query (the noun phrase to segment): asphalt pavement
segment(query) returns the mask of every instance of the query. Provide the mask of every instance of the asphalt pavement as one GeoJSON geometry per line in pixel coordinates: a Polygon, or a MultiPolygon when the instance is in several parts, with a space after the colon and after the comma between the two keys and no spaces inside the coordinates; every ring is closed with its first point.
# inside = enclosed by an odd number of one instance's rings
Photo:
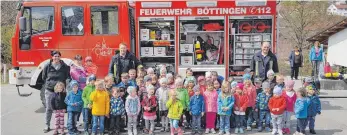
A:
{"type": "MultiPolygon", "coordinates": [[[[42,106],[39,95],[39,91],[31,88],[27,86],[23,88],[21,88],[21,92],[26,93],[34,92],[31,96],[27,97],[20,97],[17,95],[17,91],[15,87],[11,85],[2,85],[1,88],[1,135],[50,135],[54,133],[52,131],[46,134],[42,131],[45,126],[44,113],[44,109],[42,106]]],[[[347,135],[347,98],[321,98],[322,106],[322,114],[316,117],[316,130],[318,135],[347,135]]],[[[347,91],[333,91],[335,92],[327,91],[323,91],[323,95],[328,97],[331,95],[347,96],[347,91]]],[[[246,132],[245,134],[264,135],[268,135],[271,133],[264,133],[266,132],[259,133],[255,131],[250,132],[246,132]]],[[[292,125],[292,132],[296,124],[295,118],[293,116],[292,125]]],[[[164,135],[168,135],[170,133],[162,133],[157,130],[156,134],[164,135]]],[[[190,130],[186,130],[185,134],[190,134],[190,130]]],[[[296,84],[295,87],[298,87],[302,84],[296,84]]],[[[78,128],[82,131],[82,127],[78,128]]],[[[54,125],[52,119],[52,125],[54,125]]],[[[66,114],[65,118],[68,116],[66,114]]]]}

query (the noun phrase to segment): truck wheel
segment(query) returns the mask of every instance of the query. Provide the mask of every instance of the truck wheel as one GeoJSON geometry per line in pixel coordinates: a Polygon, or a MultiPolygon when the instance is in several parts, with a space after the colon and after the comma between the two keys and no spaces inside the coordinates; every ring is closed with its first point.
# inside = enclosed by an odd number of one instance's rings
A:
{"type": "Polygon", "coordinates": [[[44,87],[43,87],[40,92],[40,98],[44,108],[46,108],[46,104],[45,95],[45,91],[44,87]]]}

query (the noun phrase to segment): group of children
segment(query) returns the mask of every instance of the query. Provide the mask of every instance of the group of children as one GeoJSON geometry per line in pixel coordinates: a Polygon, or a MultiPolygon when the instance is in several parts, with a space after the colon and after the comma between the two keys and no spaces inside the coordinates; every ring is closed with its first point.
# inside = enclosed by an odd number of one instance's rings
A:
{"type": "Polygon", "coordinates": [[[216,128],[219,129],[219,135],[225,134],[229,135],[231,127],[235,128],[235,133],[244,133],[244,129],[249,131],[252,130],[253,123],[256,123],[259,132],[265,131],[280,135],[284,133],[290,134],[290,117],[295,114],[297,121],[297,132],[294,134],[305,134],[305,129],[309,122],[310,133],[315,133],[314,128],[315,116],[321,112],[320,101],[313,88],[310,83],[305,83],[306,89],[304,88],[294,91],[294,81],[288,81],[284,84],[284,77],[280,75],[275,78],[275,74],[270,70],[267,74],[268,79],[263,82],[260,79],[256,78],[253,85],[250,74],[244,74],[242,82],[237,82],[230,76],[227,81],[222,77],[218,76],[217,72],[206,72],[205,75],[194,78],[192,70],[188,68],[184,77],[167,73],[166,68],[162,68],[158,77],[152,68],[148,68],[146,72],[141,66],[137,69],[132,69],[127,73],[121,73],[121,83],[115,84],[112,75],[107,76],[102,80],[97,80],[95,75],[88,76],[88,83],[85,88],[79,89],[77,81],[71,81],[69,87],[71,90],[65,95],[64,84],[60,82],[55,86],[55,95],[51,102],[56,115],[56,127],[55,134],[60,128],[64,133],[64,113],[67,105],[68,119],[68,128],[69,134],[81,133],[77,130],[76,123],[81,111],[83,115],[84,127],[84,134],[90,134],[89,127],[92,122],[92,134],[103,134],[106,127],[110,134],[119,134],[125,126],[125,120],[127,124],[128,135],[138,135],[137,127],[142,127],[144,132],[153,135],[155,130],[156,122],[161,123],[161,131],[181,135],[184,133],[183,127],[192,129],[192,134],[202,134],[202,129],[205,128],[205,133],[216,133],[216,128]]]}

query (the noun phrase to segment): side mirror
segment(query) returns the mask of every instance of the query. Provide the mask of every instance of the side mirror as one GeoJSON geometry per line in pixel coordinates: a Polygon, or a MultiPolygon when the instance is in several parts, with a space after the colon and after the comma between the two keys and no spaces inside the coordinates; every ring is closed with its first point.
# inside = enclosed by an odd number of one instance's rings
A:
{"type": "Polygon", "coordinates": [[[26,26],[27,26],[26,22],[26,18],[24,17],[20,17],[19,20],[19,25],[20,31],[26,31],[27,30],[26,26]]]}

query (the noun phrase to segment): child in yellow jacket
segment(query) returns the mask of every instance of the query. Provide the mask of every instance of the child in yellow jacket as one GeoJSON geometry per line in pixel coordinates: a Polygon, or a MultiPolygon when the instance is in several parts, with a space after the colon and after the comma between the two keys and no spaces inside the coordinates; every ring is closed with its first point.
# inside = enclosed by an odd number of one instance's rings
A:
{"type": "Polygon", "coordinates": [[[167,101],[166,106],[168,109],[168,117],[170,120],[171,135],[174,135],[176,130],[178,133],[178,135],[182,135],[183,133],[182,129],[180,128],[178,124],[183,112],[183,105],[178,100],[176,90],[171,90],[170,99],[167,101]]]}
{"type": "Polygon", "coordinates": [[[92,111],[93,119],[92,134],[96,134],[98,126],[100,131],[99,134],[103,135],[104,129],[104,124],[105,116],[109,118],[110,104],[110,97],[107,91],[106,91],[104,82],[101,80],[99,80],[95,82],[96,90],[92,92],[90,96],[90,100],[92,103],[92,111]]]}

